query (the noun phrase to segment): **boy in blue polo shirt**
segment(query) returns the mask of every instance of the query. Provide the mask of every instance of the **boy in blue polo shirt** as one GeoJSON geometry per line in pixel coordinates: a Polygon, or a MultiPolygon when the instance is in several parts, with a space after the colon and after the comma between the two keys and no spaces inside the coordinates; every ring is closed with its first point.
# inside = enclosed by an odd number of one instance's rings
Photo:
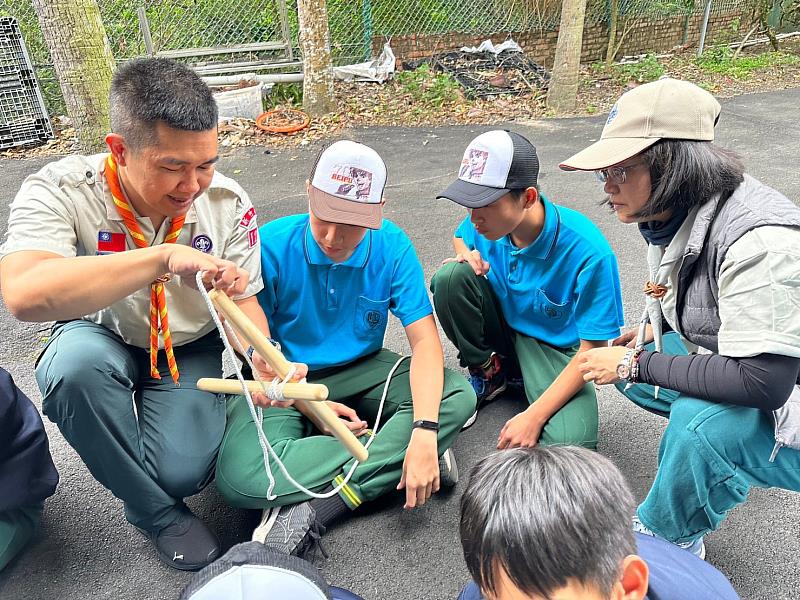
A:
{"type": "MultiPolygon", "coordinates": [[[[329,389],[329,405],[356,435],[363,435],[375,420],[386,380],[390,379],[378,432],[369,449],[369,459],[355,469],[352,479],[335,496],[311,499],[288,482],[273,464],[275,499],[267,499],[268,483],[256,431],[245,399],[239,396],[229,399],[226,431],[217,463],[217,486],[229,502],[240,507],[265,509],[262,522],[252,538],[290,554],[303,554],[319,532],[360,505],[394,489],[405,489],[405,508],[420,506],[440,487],[440,461],[443,481],[457,478],[449,447],[476,406],[475,394],[463,376],[444,369],[443,354],[420,264],[409,238],[396,225],[382,219],[383,193],[386,180],[385,164],[372,148],[350,141],[338,141],[319,154],[308,187],[310,213],[278,219],[260,228],[264,287],[258,298],[268,320],[269,330],[289,360],[307,364],[309,382],[325,384],[329,389]],[[390,310],[404,326],[412,352],[409,361],[382,347],[390,310]]],[[[325,492],[342,483],[354,461],[337,439],[315,429],[315,424],[294,408],[271,408],[263,414],[263,431],[289,472],[308,489],[325,492]]]]}
{"type": "MultiPolygon", "coordinates": [[[[519,134],[500,130],[484,133],[473,140],[465,151],[462,166],[481,154],[483,167],[479,170],[461,169],[459,178],[440,195],[469,209],[469,214],[456,230],[453,242],[456,254],[435,274],[431,285],[436,312],[445,333],[458,349],[461,365],[467,367],[480,407],[506,391],[509,372],[520,371],[529,407],[508,421],[499,433],[498,449],[538,444],[570,444],[596,448],[598,416],[594,386],[585,384],[575,358],[583,350],[607,345],[607,340],[616,338],[624,321],[616,257],[596,226],[580,213],[551,203],[537,188],[539,161],[533,144],[519,134]]],[[[466,423],[471,426],[477,413],[466,423]]]]}

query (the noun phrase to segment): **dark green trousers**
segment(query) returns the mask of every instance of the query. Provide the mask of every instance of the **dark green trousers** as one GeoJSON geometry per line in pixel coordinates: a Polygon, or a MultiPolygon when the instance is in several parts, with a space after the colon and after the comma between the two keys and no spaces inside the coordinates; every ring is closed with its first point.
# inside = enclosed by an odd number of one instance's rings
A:
{"type": "MultiPolygon", "coordinates": [[[[517,365],[522,375],[526,397],[530,404],[534,403],[559,375],[577,352],[577,348],[557,348],[514,331],[506,322],[499,303],[487,278],[476,275],[468,263],[454,263],[444,264],[434,275],[431,286],[436,314],[443,331],[458,350],[460,363],[463,367],[483,365],[494,351],[517,365]]],[[[544,444],[568,444],[596,448],[598,431],[598,410],[595,390],[593,384],[585,384],[573,398],[551,417],[543,429],[540,440],[544,444]]]]}
{"type": "Polygon", "coordinates": [[[180,373],[180,387],[176,387],[169,374],[164,352],[159,353],[160,380],[150,377],[149,351],[126,344],[107,328],[87,321],[77,320],[60,325],[54,332],[36,366],[36,378],[43,397],[43,412],[60,430],[97,480],[124,502],[127,520],[141,529],[156,530],[172,523],[185,509],[183,498],[199,492],[212,479],[217,450],[224,430],[225,414],[224,396],[198,390],[195,383],[199,377],[221,377],[221,341],[216,331],[174,350],[180,373]]]}
{"type": "MultiPolygon", "coordinates": [[[[244,396],[232,396],[228,398],[226,431],[218,456],[216,481],[219,490],[231,505],[247,508],[261,508],[291,504],[307,500],[308,496],[297,490],[280,472],[276,463],[270,462],[275,477],[274,500],[267,500],[268,481],[254,424],[244,396]]],[[[370,447],[368,460],[358,466],[349,484],[341,490],[340,496],[353,509],[394,489],[400,481],[403,463],[412,431],[413,411],[409,378],[410,359],[406,359],[395,372],[390,383],[377,436],[370,447]]],[[[318,433],[310,421],[295,409],[264,409],[262,430],[293,478],[310,490],[320,490],[339,483],[355,461],[336,438],[318,433]]],[[[330,400],[342,403],[354,408],[361,419],[373,425],[388,374],[400,356],[386,349],[344,366],[310,373],[307,381],[328,386],[330,400]]],[[[439,414],[438,450],[441,455],[452,443],[462,426],[474,411],[476,400],[474,392],[464,377],[445,369],[443,394],[439,414]]]]}

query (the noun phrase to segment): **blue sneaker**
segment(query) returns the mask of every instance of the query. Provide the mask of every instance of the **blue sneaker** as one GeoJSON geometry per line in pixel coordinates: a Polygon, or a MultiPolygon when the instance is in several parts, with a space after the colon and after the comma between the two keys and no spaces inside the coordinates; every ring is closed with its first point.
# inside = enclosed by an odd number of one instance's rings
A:
{"type": "Polygon", "coordinates": [[[683,549],[688,551],[702,560],[705,560],[706,551],[704,543],[704,537],[702,536],[695,540],[688,542],[674,543],[656,534],[642,523],[639,519],[638,515],[634,515],[632,522],[632,528],[635,532],[667,541],[683,549]]]}
{"type": "Polygon", "coordinates": [[[468,419],[462,427],[462,431],[473,425],[477,418],[477,414],[480,409],[500,396],[507,388],[507,380],[500,363],[500,357],[496,354],[492,354],[490,358],[490,363],[488,367],[469,367],[469,381],[475,391],[477,398],[477,402],[476,409],[472,416],[468,419]]]}

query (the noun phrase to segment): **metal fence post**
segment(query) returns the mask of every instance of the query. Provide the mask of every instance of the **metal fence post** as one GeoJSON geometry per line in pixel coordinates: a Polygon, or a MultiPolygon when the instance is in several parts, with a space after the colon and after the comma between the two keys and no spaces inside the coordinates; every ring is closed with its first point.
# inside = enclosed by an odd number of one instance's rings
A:
{"type": "Polygon", "coordinates": [[[705,8],[703,24],[701,29],[701,33],[698,47],[697,56],[700,56],[703,52],[705,40],[711,8],[712,0],[708,0],[705,8]]]}
{"type": "Polygon", "coordinates": [[[373,28],[372,13],[371,0],[363,0],[362,18],[364,31],[363,35],[364,53],[364,60],[366,61],[370,60],[372,53],[372,38],[373,28]]]}

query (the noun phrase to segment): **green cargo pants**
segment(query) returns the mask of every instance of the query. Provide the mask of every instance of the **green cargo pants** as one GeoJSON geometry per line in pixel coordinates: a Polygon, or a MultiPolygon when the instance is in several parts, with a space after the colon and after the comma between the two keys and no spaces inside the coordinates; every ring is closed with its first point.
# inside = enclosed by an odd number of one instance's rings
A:
{"type": "MultiPolygon", "coordinates": [[[[509,327],[503,316],[501,308],[488,280],[484,277],[478,277],[467,263],[452,263],[444,264],[434,275],[431,286],[436,314],[444,332],[458,350],[460,363],[463,367],[481,365],[495,352],[518,365],[522,376],[526,397],[530,404],[534,403],[559,375],[577,352],[577,348],[555,348],[536,339],[520,334],[509,327]]],[[[578,445],[594,449],[597,445],[598,427],[598,410],[595,390],[593,384],[586,384],[572,399],[550,418],[540,436],[540,443],[578,445]]]]}
{"type": "MultiPolygon", "coordinates": [[[[297,503],[309,498],[285,479],[274,462],[269,462],[276,481],[273,500],[267,500],[268,479],[264,468],[262,451],[246,400],[243,396],[230,396],[227,405],[227,424],[217,463],[217,487],[230,504],[245,508],[263,508],[297,503]]],[[[401,478],[403,462],[412,431],[413,411],[409,378],[410,359],[406,359],[396,370],[390,383],[377,436],[370,447],[368,460],[358,466],[349,484],[340,491],[340,497],[353,509],[396,488],[401,478]]],[[[295,409],[268,408],[264,410],[262,428],[268,440],[292,477],[309,489],[317,491],[339,483],[355,461],[335,438],[317,433],[311,422],[295,409]]],[[[385,349],[347,365],[309,373],[307,381],[328,386],[330,400],[345,404],[355,409],[360,418],[373,426],[386,379],[400,355],[385,349]]],[[[462,426],[474,411],[476,401],[474,392],[464,377],[445,369],[443,394],[439,414],[438,450],[441,455],[452,443],[462,426]]]]}

